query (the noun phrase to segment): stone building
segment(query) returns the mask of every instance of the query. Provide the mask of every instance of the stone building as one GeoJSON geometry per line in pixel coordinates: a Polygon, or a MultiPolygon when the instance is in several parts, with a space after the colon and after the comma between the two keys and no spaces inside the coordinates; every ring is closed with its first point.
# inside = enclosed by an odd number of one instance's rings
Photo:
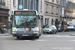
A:
{"type": "Polygon", "coordinates": [[[8,23],[9,11],[8,7],[5,6],[5,0],[0,0],[0,23],[2,23],[4,25],[8,26],[8,23]]]}

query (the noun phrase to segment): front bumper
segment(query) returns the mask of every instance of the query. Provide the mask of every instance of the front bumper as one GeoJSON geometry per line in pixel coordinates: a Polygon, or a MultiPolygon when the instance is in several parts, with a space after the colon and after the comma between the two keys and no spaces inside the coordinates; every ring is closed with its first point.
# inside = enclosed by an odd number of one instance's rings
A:
{"type": "Polygon", "coordinates": [[[13,35],[12,33],[13,37],[21,36],[19,37],[26,36],[39,36],[40,33],[38,32],[39,33],[35,32],[30,32],[32,31],[28,32],[24,32],[26,33],[22,32],[18,32],[14,34],[13,35]]]}
{"type": "Polygon", "coordinates": [[[45,33],[53,33],[53,31],[42,31],[45,33]]]}
{"type": "Polygon", "coordinates": [[[75,31],[74,27],[73,29],[71,28],[72,29],[68,28],[64,30],[68,31],[71,30],[75,31]]]}

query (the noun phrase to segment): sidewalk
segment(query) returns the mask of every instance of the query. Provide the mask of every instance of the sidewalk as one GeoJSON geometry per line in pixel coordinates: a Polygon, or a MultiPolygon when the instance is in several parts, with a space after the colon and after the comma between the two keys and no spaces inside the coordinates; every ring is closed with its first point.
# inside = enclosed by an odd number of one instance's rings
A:
{"type": "Polygon", "coordinates": [[[9,36],[12,35],[8,33],[4,34],[1,34],[0,32],[0,36],[9,36]]]}
{"type": "Polygon", "coordinates": [[[71,32],[70,36],[75,36],[75,34],[72,34],[71,32]]]}

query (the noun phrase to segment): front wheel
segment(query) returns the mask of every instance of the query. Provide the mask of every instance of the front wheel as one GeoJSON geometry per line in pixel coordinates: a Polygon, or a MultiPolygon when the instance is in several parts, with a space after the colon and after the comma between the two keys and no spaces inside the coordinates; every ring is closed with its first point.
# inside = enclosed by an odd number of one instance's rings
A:
{"type": "Polygon", "coordinates": [[[41,36],[41,34],[38,35],[41,36]]]}
{"type": "Polygon", "coordinates": [[[58,32],[54,31],[53,34],[56,34],[58,32]]]}
{"type": "Polygon", "coordinates": [[[43,34],[46,34],[44,31],[43,34]]]}
{"type": "Polygon", "coordinates": [[[64,32],[67,32],[67,30],[64,30],[64,32]]]}
{"type": "Polygon", "coordinates": [[[17,39],[20,39],[19,35],[18,37],[17,35],[17,39]]]}
{"type": "Polygon", "coordinates": [[[40,36],[36,36],[37,40],[39,37],[40,36]]]}
{"type": "Polygon", "coordinates": [[[57,34],[57,31],[54,33],[57,34]]]}

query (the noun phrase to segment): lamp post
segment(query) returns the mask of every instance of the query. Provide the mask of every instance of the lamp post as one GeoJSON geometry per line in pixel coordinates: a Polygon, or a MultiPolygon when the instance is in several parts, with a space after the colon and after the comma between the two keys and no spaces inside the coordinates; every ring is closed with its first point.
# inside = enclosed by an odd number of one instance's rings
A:
{"type": "Polygon", "coordinates": [[[64,15],[66,3],[66,0],[60,0],[61,8],[61,19],[64,20],[64,15]]]}

